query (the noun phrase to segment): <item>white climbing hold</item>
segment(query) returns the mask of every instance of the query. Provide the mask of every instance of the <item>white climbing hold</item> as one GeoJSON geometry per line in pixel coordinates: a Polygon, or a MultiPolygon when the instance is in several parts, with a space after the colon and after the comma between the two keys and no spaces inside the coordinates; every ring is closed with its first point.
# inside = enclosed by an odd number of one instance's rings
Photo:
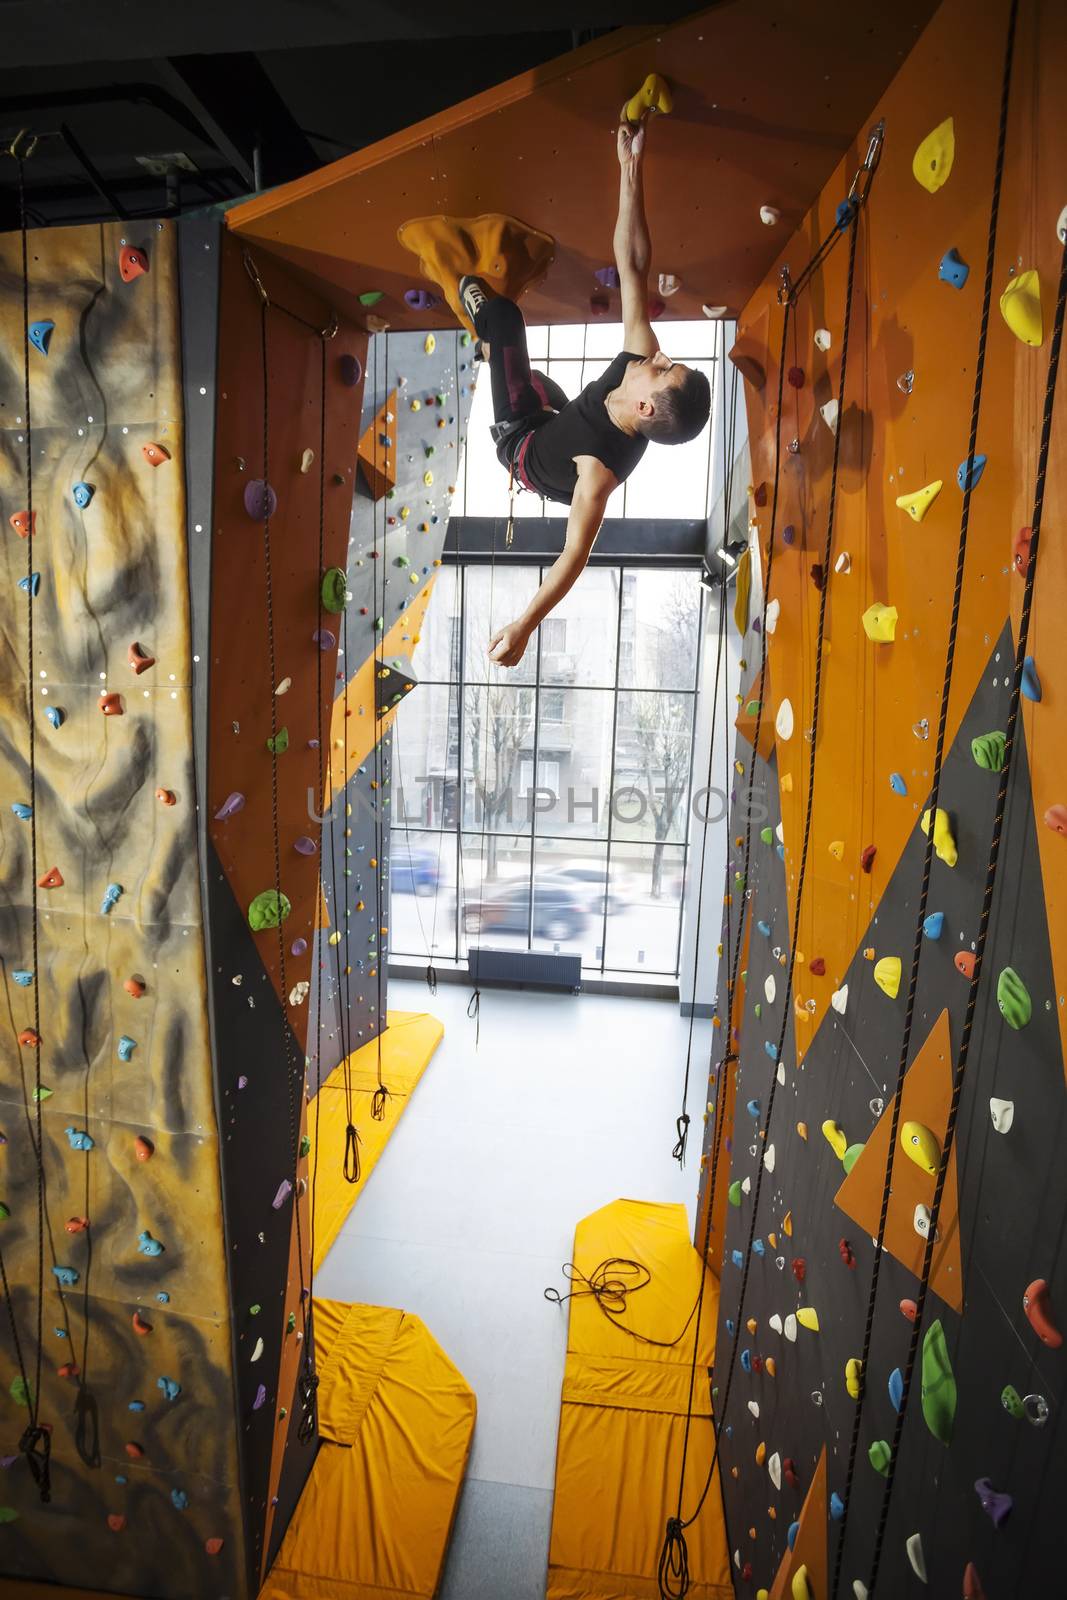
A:
{"type": "Polygon", "coordinates": [[[848,574],[851,569],[850,553],[844,550],[837,558],[835,562],[835,572],[842,574],[848,574]]]}
{"type": "Polygon", "coordinates": [[[818,408],[823,420],[832,433],[836,434],[838,424],[839,404],[837,398],[833,398],[818,408]]]}
{"type": "Polygon", "coordinates": [[[764,989],[765,996],[768,1003],[773,1003],[776,996],[776,980],[774,974],[770,974],[765,978],[764,989]]]}
{"type": "Polygon", "coordinates": [[[302,454],[300,466],[300,470],[302,474],[307,474],[310,470],[315,458],[314,451],[310,448],[306,448],[302,454]]]}
{"type": "Polygon", "coordinates": [[[706,304],[702,304],[702,311],[704,315],[710,319],[721,319],[726,317],[728,309],[725,305],[718,305],[710,306],[706,304]]]}
{"type": "Polygon", "coordinates": [[[785,1319],[783,1332],[786,1339],[790,1342],[796,1342],[797,1334],[797,1319],[795,1314],[789,1313],[785,1319]]]}
{"type": "Polygon", "coordinates": [[[908,1537],[906,1541],[906,1549],[909,1561],[917,1577],[924,1583],[928,1582],[921,1538],[921,1534],[917,1532],[908,1537]]]}
{"type": "Polygon", "coordinates": [[[856,1600],[868,1600],[868,1591],[866,1586],[861,1580],[857,1579],[853,1581],[853,1592],[856,1600]]]}
{"type": "Polygon", "coordinates": [[[758,1419],[760,1414],[760,1410],[758,1402],[751,1400],[747,1404],[750,1412],[754,1418],[758,1419]]]}
{"type": "Polygon", "coordinates": [[[258,1362],[263,1355],[265,1347],[263,1337],[257,1338],[257,1340],[250,1359],[252,1363],[258,1362]]]}
{"type": "Polygon", "coordinates": [[[1067,205],[1065,205],[1057,220],[1056,229],[1056,234],[1058,241],[1062,244],[1067,244],[1067,205]]]}
{"type": "Polygon", "coordinates": [[[275,690],[275,695],[280,696],[286,694],[292,686],[292,681],[291,677],[285,677],[277,686],[275,690]]]}
{"type": "Polygon", "coordinates": [[[751,1191],[751,1177],[746,1177],[742,1182],[741,1186],[743,1194],[748,1195],[751,1191]]]}
{"type": "Polygon", "coordinates": [[[773,1313],[768,1320],[768,1325],[772,1330],[781,1335],[783,1331],[783,1325],[781,1317],[778,1313],[773,1313]]]}
{"type": "Polygon", "coordinates": [[[781,214],[779,209],[773,206],[767,205],[763,205],[760,209],[760,216],[761,222],[768,226],[774,226],[779,222],[781,214]]]}
{"type": "Polygon", "coordinates": [[[830,349],[832,342],[832,336],[830,330],[823,328],[818,328],[814,334],[814,343],[819,350],[824,352],[830,349]]]}
{"type": "Polygon", "coordinates": [[[661,296],[668,298],[677,292],[683,284],[681,278],[674,274],[668,273],[660,273],[658,277],[658,291],[661,296]]]}
{"type": "Polygon", "coordinates": [[[833,1009],[839,1014],[844,1015],[846,1010],[848,998],[848,984],[846,983],[836,990],[832,992],[830,1002],[833,1009]]]}
{"type": "Polygon", "coordinates": [[[794,715],[790,700],[785,697],[781,702],[776,716],[775,723],[776,734],[781,740],[786,741],[792,736],[794,729],[794,715]]]}
{"type": "Polygon", "coordinates": [[[1007,1134],[1010,1130],[1013,1122],[1014,1110],[1014,1101],[991,1097],[989,1104],[992,1122],[995,1131],[1002,1134],[1007,1134]]]}
{"type": "Polygon", "coordinates": [[[310,986],[308,980],[300,980],[291,990],[289,996],[289,1004],[295,1007],[303,1004],[308,997],[310,986]]]}
{"type": "Polygon", "coordinates": [[[769,601],[766,609],[765,628],[767,635],[773,634],[780,616],[781,602],[777,597],[769,601]]]}
{"type": "Polygon", "coordinates": [[[779,1061],[776,1076],[779,1086],[784,1087],[786,1080],[784,1062],[779,1061]]]}
{"type": "Polygon", "coordinates": [[[773,1144],[767,1146],[764,1155],[764,1166],[768,1172],[773,1173],[775,1164],[775,1148],[773,1144]]]}
{"type": "MultiPolygon", "coordinates": [[[[931,1220],[931,1211],[922,1203],[916,1205],[913,1218],[914,1231],[925,1240],[929,1236],[931,1220]]],[[[939,1230],[935,1235],[935,1243],[940,1239],[939,1230]]]]}
{"type": "Polygon", "coordinates": [[[781,1461],[779,1453],[775,1452],[769,1459],[767,1464],[768,1468],[768,1474],[776,1490],[779,1490],[781,1486],[781,1461]]]}

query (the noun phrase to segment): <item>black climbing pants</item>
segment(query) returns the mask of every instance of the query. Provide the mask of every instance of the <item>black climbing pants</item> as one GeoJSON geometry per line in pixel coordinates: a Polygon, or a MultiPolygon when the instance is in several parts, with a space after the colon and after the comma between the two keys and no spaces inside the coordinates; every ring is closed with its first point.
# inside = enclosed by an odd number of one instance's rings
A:
{"type": "MultiPolygon", "coordinates": [[[[491,345],[489,361],[495,422],[500,425],[528,418],[537,426],[542,417],[560,411],[569,401],[561,387],[547,376],[531,370],[523,316],[515,302],[503,297],[493,297],[481,308],[476,321],[476,334],[491,345]]],[[[501,443],[499,453],[502,460],[509,461],[526,430],[519,428],[501,443]]]]}

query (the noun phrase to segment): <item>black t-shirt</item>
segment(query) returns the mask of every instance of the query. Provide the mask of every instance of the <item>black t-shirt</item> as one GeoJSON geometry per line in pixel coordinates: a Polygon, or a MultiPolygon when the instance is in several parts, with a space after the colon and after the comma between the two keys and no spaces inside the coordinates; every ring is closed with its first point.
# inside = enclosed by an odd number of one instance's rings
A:
{"type": "Polygon", "coordinates": [[[632,472],[646,449],[647,439],[640,435],[629,435],[614,424],[605,407],[605,397],[619,385],[630,362],[642,358],[624,350],[614,359],[601,377],[590,383],[550,421],[536,428],[525,455],[524,464],[527,474],[537,490],[547,498],[570,504],[577,482],[576,456],[589,455],[601,461],[621,482],[632,472]]]}

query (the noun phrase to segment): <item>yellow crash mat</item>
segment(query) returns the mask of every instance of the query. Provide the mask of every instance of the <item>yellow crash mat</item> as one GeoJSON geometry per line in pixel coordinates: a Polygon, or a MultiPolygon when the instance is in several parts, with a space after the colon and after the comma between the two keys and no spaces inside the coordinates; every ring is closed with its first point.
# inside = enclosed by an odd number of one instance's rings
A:
{"type": "MultiPolygon", "coordinates": [[[[660,1600],[656,1574],[667,1518],[675,1514],[696,1318],[673,1348],[640,1343],[612,1323],[591,1295],[577,1295],[569,1301],[569,1333],[562,1398],[546,1600],[660,1600]]],[[[651,1283],[630,1294],[618,1321],[652,1338],[671,1342],[682,1332],[697,1297],[702,1267],[693,1247],[684,1205],[618,1200],[581,1221],[575,1233],[574,1262],[588,1278],[611,1256],[637,1260],[651,1272],[651,1283]]],[[[718,1304],[718,1280],[706,1271],[683,1514],[690,1516],[705,1482],[713,1448],[707,1369],[713,1361],[718,1304]]],[[[732,1600],[727,1543],[717,1468],[702,1511],[686,1535],[692,1581],[689,1600],[732,1600]]]]}
{"type": "Polygon", "coordinates": [[[400,243],[418,257],[422,274],[440,287],[452,311],[464,326],[475,332],[458,299],[459,278],[470,273],[485,279],[496,293],[517,300],[521,293],[544,277],[555,254],[555,238],[505,214],[486,214],[471,219],[436,215],[412,219],[397,229],[400,243]]]}
{"type": "Polygon", "coordinates": [[[318,1366],[321,1447],[271,1572],[259,1595],[264,1600],[431,1600],[438,1584],[474,1430],[476,1403],[473,1391],[419,1319],[399,1310],[314,1300],[314,1323],[318,1366]]]}
{"type": "Polygon", "coordinates": [[[444,1033],[442,1024],[429,1014],[388,1012],[388,1027],[382,1037],[382,1080],[389,1090],[384,1119],[376,1122],[371,1115],[371,1098],[377,1086],[378,1040],[371,1040],[348,1057],[354,1121],[359,1134],[361,1170],[359,1183],[349,1184],[343,1174],[347,1105],[344,1063],[332,1071],[308,1109],[308,1132],[318,1151],[315,1185],[314,1266],[319,1269],[374,1168],[444,1033]]]}

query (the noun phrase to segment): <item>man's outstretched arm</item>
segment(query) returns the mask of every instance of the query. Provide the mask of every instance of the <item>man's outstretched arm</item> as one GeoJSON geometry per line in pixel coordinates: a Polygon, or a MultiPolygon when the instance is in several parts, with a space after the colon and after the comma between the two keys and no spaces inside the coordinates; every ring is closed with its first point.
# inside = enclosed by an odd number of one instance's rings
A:
{"type": "Polygon", "coordinates": [[[513,667],[521,661],[531,634],[571,589],[585,567],[602,523],[607,500],[619,481],[596,457],[579,457],[577,486],[572,501],[563,551],[549,570],[526,610],[518,620],[495,632],[489,643],[489,658],[497,665],[513,667]]]}
{"type": "Polygon", "coordinates": [[[653,355],[661,348],[648,319],[648,274],[651,261],[651,243],[644,206],[643,172],[645,125],[637,127],[624,123],[619,127],[617,139],[620,168],[620,191],[619,208],[613,241],[616,264],[620,277],[625,350],[643,356],[653,355]]]}

